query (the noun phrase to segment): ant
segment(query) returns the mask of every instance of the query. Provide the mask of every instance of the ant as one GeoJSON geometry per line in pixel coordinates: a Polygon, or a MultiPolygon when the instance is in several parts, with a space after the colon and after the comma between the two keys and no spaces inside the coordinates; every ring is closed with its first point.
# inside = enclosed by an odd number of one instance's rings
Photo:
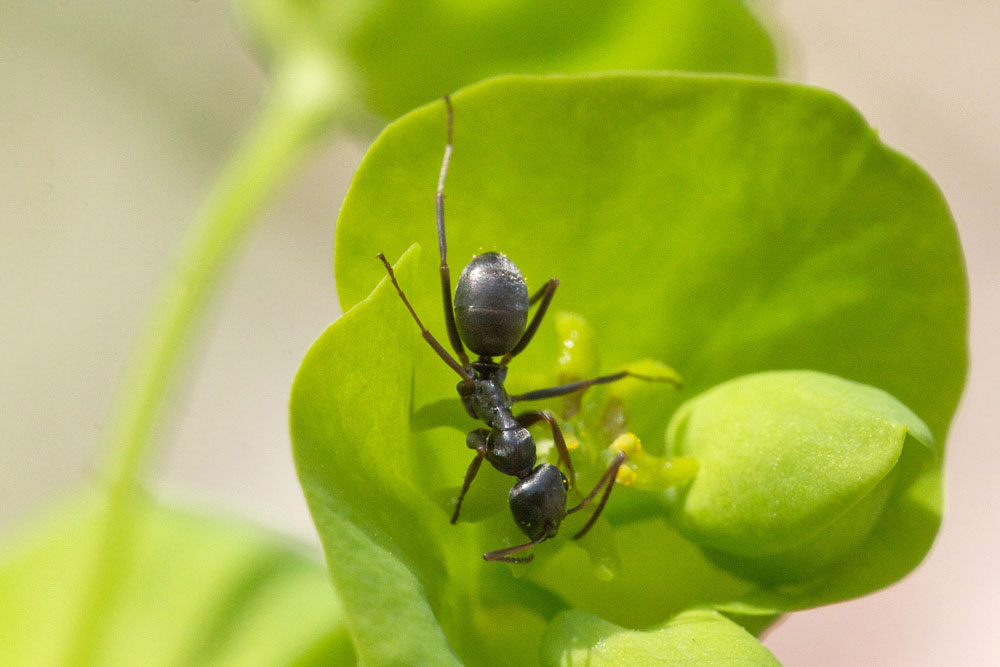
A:
{"type": "Polygon", "coordinates": [[[476,452],[466,474],[450,523],[457,523],[463,500],[485,458],[500,472],[518,478],[509,494],[509,504],[514,520],[530,541],[524,544],[484,553],[484,560],[526,564],[534,556],[513,556],[555,536],[564,517],[585,508],[604,487],[603,493],[592,516],[573,539],[582,538],[596,522],[608,500],[616,476],[627,455],[620,451],[592,491],[577,505],[567,509],[567,491],[575,485],[575,473],[565,440],[553,414],[543,409],[513,415],[512,404],[561,396],[630,377],[651,381],[675,382],[669,378],[647,377],[626,371],[510,396],[504,386],[509,362],[531,342],[552,300],[559,281],[553,277],[530,298],[525,280],[517,266],[502,253],[488,252],[474,256],[459,277],[452,304],[450,269],[448,265],[444,219],[444,185],[452,150],[453,109],[449,96],[443,97],[447,110],[447,140],[436,193],[436,214],[445,323],[457,360],[426,329],[396,280],[393,269],[382,253],[378,255],[399,295],[420,329],[423,337],[445,363],[461,377],[456,389],[469,416],[488,425],[469,432],[465,444],[476,452]],[[536,465],[536,443],[527,428],[543,420],[551,428],[559,462],[566,466],[568,477],[557,467],[548,463],[536,465]],[[537,303],[537,309],[529,324],[529,308],[537,303]],[[479,358],[470,361],[465,346],[479,358]]]}

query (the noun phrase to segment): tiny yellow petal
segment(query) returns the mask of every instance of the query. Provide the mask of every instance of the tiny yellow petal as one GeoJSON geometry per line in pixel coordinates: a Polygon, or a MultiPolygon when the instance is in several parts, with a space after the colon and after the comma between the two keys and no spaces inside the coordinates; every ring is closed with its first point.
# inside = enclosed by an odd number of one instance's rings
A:
{"type": "Polygon", "coordinates": [[[626,486],[631,486],[634,482],[636,478],[636,474],[635,470],[627,466],[622,466],[617,473],[615,481],[626,486]]]}
{"type": "Polygon", "coordinates": [[[630,432],[617,437],[611,445],[612,449],[623,452],[629,456],[636,454],[641,450],[641,444],[637,436],[630,432]]]}

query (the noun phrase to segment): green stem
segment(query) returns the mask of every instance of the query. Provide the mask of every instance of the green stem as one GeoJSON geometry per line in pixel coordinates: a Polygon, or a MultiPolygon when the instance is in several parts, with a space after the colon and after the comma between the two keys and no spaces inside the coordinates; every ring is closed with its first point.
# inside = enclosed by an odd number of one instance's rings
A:
{"type": "Polygon", "coordinates": [[[260,209],[325,128],[332,123],[345,91],[344,82],[320,57],[299,57],[280,70],[264,110],[242,145],[224,170],[182,245],[173,269],[169,272],[121,382],[112,411],[112,426],[102,449],[104,489],[107,493],[103,519],[98,525],[92,566],[65,664],[82,665],[92,664],[127,568],[138,514],[135,504],[166,392],[175,380],[193,330],[224,270],[260,209]]]}

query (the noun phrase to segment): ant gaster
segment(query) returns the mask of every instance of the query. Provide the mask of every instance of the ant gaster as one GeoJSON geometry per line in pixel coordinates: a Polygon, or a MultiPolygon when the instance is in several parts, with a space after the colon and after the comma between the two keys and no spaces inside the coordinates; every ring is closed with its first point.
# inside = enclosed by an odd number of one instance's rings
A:
{"type": "Polygon", "coordinates": [[[508,363],[531,342],[560,282],[553,277],[530,298],[526,282],[517,266],[502,253],[488,252],[475,256],[459,276],[452,305],[450,269],[448,265],[444,221],[444,184],[452,149],[453,109],[448,95],[443,98],[447,109],[447,140],[436,193],[436,213],[440,260],[440,275],[446,327],[457,361],[427,330],[398,284],[391,266],[382,253],[377,254],[397,291],[430,346],[461,378],[456,388],[468,414],[490,427],[470,431],[465,444],[476,453],[469,467],[450,522],[458,521],[462,502],[484,458],[500,472],[518,478],[508,497],[514,520],[531,541],[524,544],[484,553],[486,561],[529,562],[534,556],[512,556],[556,535],[563,518],[587,506],[604,487],[603,493],[591,518],[573,538],[578,539],[588,532],[604,508],[626,454],[620,451],[596,486],[577,506],[566,509],[568,489],[575,485],[575,473],[564,438],[554,416],[548,411],[527,411],[514,416],[513,403],[561,396],[628,377],[650,380],[673,380],[641,376],[627,371],[511,396],[504,387],[508,363]],[[556,466],[546,463],[537,466],[535,441],[527,428],[543,420],[551,428],[559,460],[568,471],[568,478],[556,466]],[[535,314],[528,323],[529,308],[537,303],[535,314]],[[465,346],[479,358],[470,362],[465,346]]]}

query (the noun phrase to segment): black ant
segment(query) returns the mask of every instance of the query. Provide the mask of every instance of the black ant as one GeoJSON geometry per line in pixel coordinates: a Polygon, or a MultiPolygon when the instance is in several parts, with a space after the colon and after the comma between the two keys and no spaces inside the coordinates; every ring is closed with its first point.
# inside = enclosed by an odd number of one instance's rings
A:
{"type": "Polygon", "coordinates": [[[485,561],[529,562],[534,556],[518,557],[511,556],[555,536],[564,517],[587,506],[603,487],[604,491],[593,515],[573,539],[579,539],[587,533],[599,517],[609,497],[616,476],[627,455],[620,451],[592,491],[576,506],[566,509],[568,489],[575,485],[575,473],[562,432],[550,411],[527,411],[515,416],[511,410],[515,402],[538,400],[571,394],[595,385],[614,382],[626,377],[669,382],[673,379],[645,377],[627,371],[511,396],[504,388],[508,363],[531,342],[560,282],[553,277],[530,298],[525,280],[516,265],[502,253],[489,252],[474,256],[459,278],[452,303],[450,271],[446,258],[446,240],[444,222],[444,184],[452,149],[453,110],[449,96],[443,97],[447,110],[447,140],[436,193],[436,220],[441,264],[440,271],[445,321],[457,361],[426,329],[396,280],[391,266],[382,253],[377,254],[397,291],[430,346],[461,378],[456,388],[469,415],[490,427],[470,431],[465,442],[476,454],[468,469],[450,522],[454,524],[458,520],[462,502],[485,457],[499,472],[519,478],[509,493],[509,503],[515,522],[531,541],[484,554],[485,561]],[[559,460],[566,467],[568,478],[555,466],[547,463],[536,465],[536,444],[527,428],[543,420],[551,428],[559,460]],[[538,302],[537,311],[528,323],[529,308],[538,302]],[[465,346],[479,357],[470,363],[465,346]]]}

